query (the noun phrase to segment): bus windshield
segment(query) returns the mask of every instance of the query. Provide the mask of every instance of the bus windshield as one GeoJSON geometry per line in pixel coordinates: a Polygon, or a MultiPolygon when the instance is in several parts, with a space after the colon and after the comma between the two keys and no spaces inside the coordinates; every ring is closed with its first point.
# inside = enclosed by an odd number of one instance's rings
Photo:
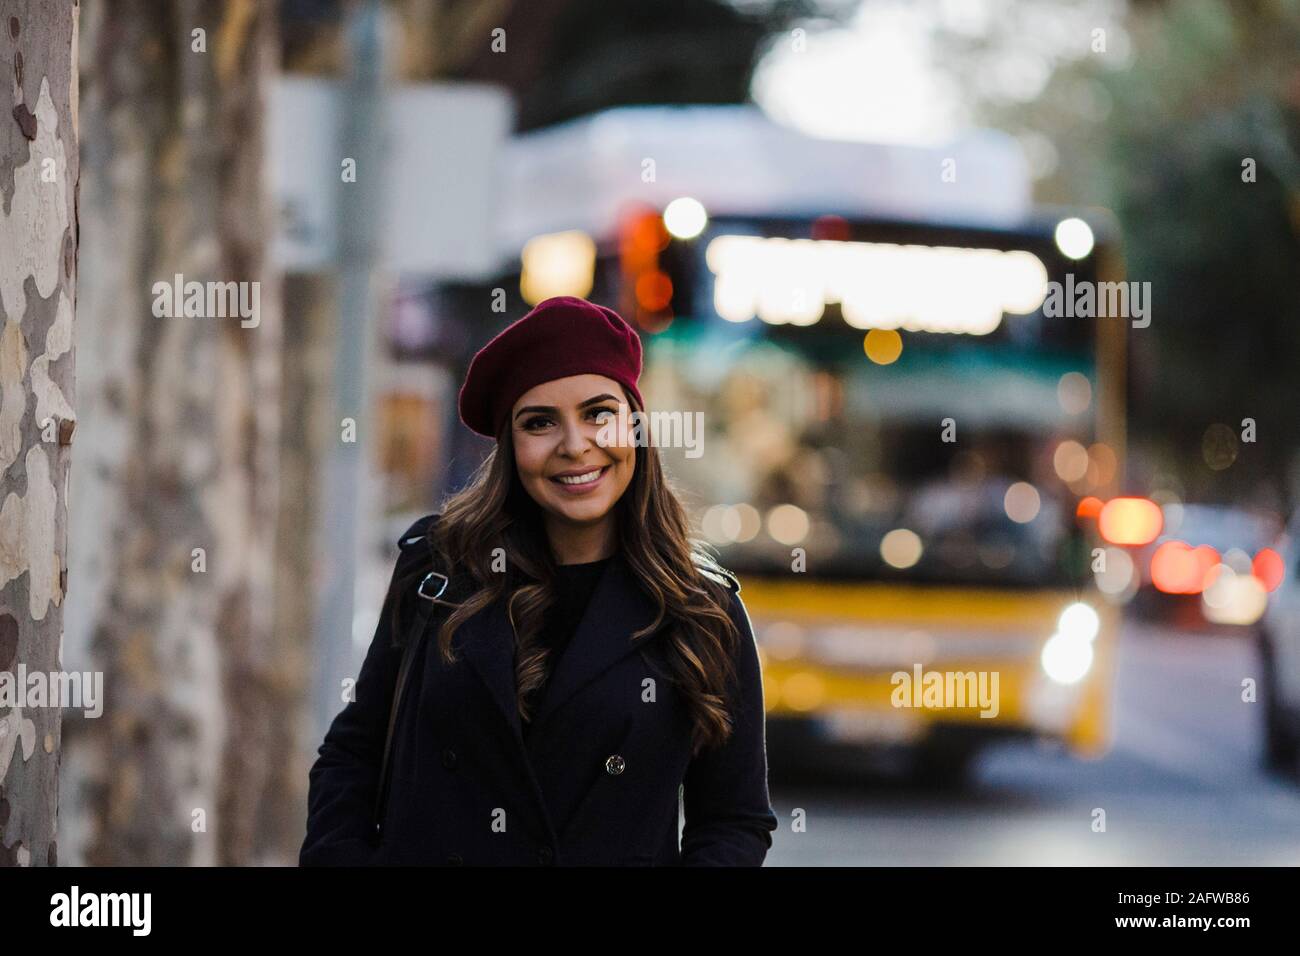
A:
{"type": "MultiPolygon", "coordinates": [[[[814,577],[1034,586],[1080,585],[1087,577],[1089,555],[1074,515],[1079,498],[1108,479],[1115,461],[1096,440],[1095,359],[1091,320],[1044,317],[1041,306],[1017,315],[1000,312],[976,332],[960,331],[962,319],[931,308],[928,327],[902,302],[899,314],[913,317],[900,327],[882,314],[874,329],[860,318],[874,307],[870,291],[856,302],[815,303],[811,314],[743,318],[747,299],[705,262],[708,234],[687,252],[692,267],[676,270],[673,321],[647,339],[643,390],[651,408],[701,414],[701,449],[661,448],[666,469],[724,565],[745,573],[799,569],[814,577]]],[[[1060,266],[1044,251],[1045,270],[1056,279],[1060,266]]]]}

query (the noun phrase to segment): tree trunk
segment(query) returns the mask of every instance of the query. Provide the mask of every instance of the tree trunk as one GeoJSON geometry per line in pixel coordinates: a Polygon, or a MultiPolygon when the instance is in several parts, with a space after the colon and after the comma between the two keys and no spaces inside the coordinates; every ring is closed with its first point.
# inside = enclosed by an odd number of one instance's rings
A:
{"type": "Polygon", "coordinates": [[[106,719],[82,721],[73,753],[89,818],[81,855],[89,864],[237,864],[285,861],[258,848],[285,844],[261,823],[291,815],[279,805],[295,798],[270,784],[279,734],[292,732],[296,659],[281,647],[273,622],[281,354],[278,281],[266,262],[271,224],[263,175],[265,95],[275,67],[275,5],[246,0],[151,2],[141,0],[87,4],[87,99],[87,235],[90,317],[80,346],[96,354],[98,367],[85,395],[96,446],[73,480],[88,504],[75,512],[74,561],[93,580],[78,604],[78,619],[89,639],[88,651],[105,673],[106,719]],[[256,315],[222,315],[211,297],[213,282],[242,284],[256,315]],[[170,288],[178,275],[208,292],[200,315],[176,314],[170,288]]]}
{"type": "Polygon", "coordinates": [[[315,614],[321,575],[317,533],[322,513],[320,477],[329,442],[339,434],[333,418],[333,352],[336,326],[337,283],[329,276],[286,275],[284,282],[284,341],[292,344],[283,350],[281,414],[294,426],[281,431],[274,630],[286,683],[286,705],[271,745],[270,766],[274,775],[268,786],[268,813],[263,822],[269,846],[276,846],[283,861],[294,863],[302,843],[309,771],[319,742],[312,728],[310,703],[314,670],[315,614]]]}
{"type": "Polygon", "coordinates": [[[51,675],[62,669],[63,599],[66,587],[67,478],[73,427],[73,320],[76,298],[78,145],[77,134],[77,8],[70,0],[0,0],[0,330],[0,652],[0,679],[15,696],[0,696],[0,865],[55,865],[61,713],[62,699],[27,700],[18,671],[51,675]]]}

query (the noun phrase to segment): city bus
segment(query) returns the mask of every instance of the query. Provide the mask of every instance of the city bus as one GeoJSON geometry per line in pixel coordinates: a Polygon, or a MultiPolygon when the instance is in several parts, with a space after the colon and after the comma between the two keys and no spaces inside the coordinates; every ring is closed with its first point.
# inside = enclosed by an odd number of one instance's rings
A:
{"type": "Polygon", "coordinates": [[[651,409],[702,414],[701,447],[660,449],[698,531],[739,577],[762,657],[772,759],[812,744],[901,753],[922,780],[959,782],[982,747],[999,739],[1054,741],[1083,758],[1100,756],[1110,745],[1118,608],[1107,596],[1119,592],[1089,505],[1112,497],[1122,482],[1125,321],[1056,313],[1046,307],[1052,287],[1118,279],[1117,242],[1106,215],[1039,209],[1030,201],[1029,178],[1013,141],[988,132],[943,149],[832,142],[802,136],[745,107],[626,108],[519,138],[512,148],[503,243],[519,269],[500,283],[526,307],[553,294],[576,294],[616,308],[639,328],[646,351],[642,390],[651,409]]]}

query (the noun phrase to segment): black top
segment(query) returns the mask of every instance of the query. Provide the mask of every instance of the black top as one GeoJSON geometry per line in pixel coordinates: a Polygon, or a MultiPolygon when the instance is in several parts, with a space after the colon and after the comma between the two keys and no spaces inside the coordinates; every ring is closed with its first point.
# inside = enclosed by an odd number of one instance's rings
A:
{"type": "MultiPolygon", "coordinates": [[[[570,642],[604,570],[613,558],[609,557],[593,562],[557,566],[556,601],[549,610],[546,621],[539,637],[540,644],[551,649],[547,661],[547,678],[544,684],[532,693],[531,700],[533,716],[539,713],[545,694],[560,658],[570,642]]],[[[530,720],[524,724],[525,736],[532,725],[530,720]]]]}

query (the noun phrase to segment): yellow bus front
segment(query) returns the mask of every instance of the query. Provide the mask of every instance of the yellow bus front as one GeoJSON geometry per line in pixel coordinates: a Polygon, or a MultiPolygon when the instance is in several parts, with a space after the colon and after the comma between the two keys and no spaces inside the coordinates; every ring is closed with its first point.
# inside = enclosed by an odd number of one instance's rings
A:
{"type": "Polygon", "coordinates": [[[672,297],[651,316],[636,312],[647,348],[642,390],[651,408],[700,417],[690,448],[660,442],[665,465],[724,564],[739,573],[765,662],[765,691],[772,726],[801,724],[834,741],[915,745],[956,729],[969,742],[1020,734],[1058,739],[1082,756],[1107,748],[1118,611],[1105,597],[1124,590],[1080,503],[1113,493],[1123,459],[1122,320],[1059,314],[1047,296],[1097,281],[1104,268],[1101,246],[1081,258],[1062,253],[1049,223],[999,230],[842,220],[829,232],[816,222],[717,216],[696,238],[669,241],[657,258],[637,259],[638,268],[660,270],[672,297]]]}
{"type": "Polygon", "coordinates": [[[839,742],[913,745],[925,741],[937,726],[961,725],[990,739],[1024,736],[1058,738],[1079,756],[1101,756],[1111,741],[1110,705],[1118,615],[1108,604],[1091,605],[1073,591],[1027,591],[792,580],[745,577],[742,593],[757,635],[764,669],[764,692],[770,722],[807,722],[820,737],[839,742]],[[1080,606],[1095,610],[1097,630],[1090,637],[1090,617],[1080,606]]]}

